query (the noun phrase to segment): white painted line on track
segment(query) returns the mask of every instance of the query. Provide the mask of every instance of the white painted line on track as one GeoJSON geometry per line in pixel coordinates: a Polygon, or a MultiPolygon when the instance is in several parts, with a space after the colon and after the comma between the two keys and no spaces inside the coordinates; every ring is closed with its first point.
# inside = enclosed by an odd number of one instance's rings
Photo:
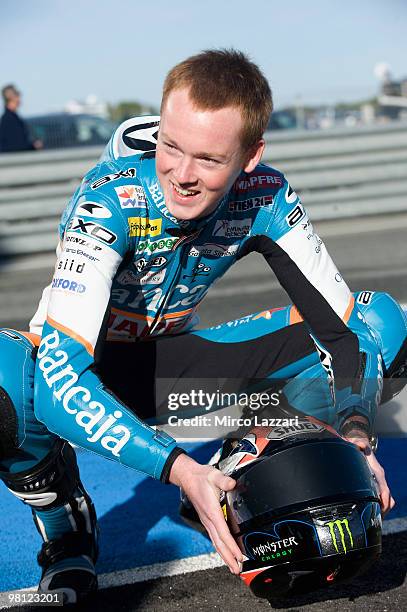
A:
{"type": "Polygon", "coordinates": [[[383,521],[383,527],[382,531],[383,535],[389,535],[397,533],[404,531],[407,531],[407,517],[402,517],[383,521]]]}
{"type": "Polygon", "coordinates": [[[154,564],[117,572],[103,574],[98,578],[99,584],[101,589],[115,587],[123,585],[142,582],[162,577],[166,577],[206,570],[223,566],[224,562],[217,553],[209,553],[201,555],[162,563],[154,564]]]}
{"type": "MultiPolygon", "coordinates": [[[[105,589],[129,585],[159,578],[174,576],[199,571],[203,571],[223,566],[224,563],[217,553],[210,553],[197,556],[139,567],[131,569],[102,574],[98,577],[99,585],[99,589],[105,589]]],[[[407,531],[407,517],[402,517],[384,521],[383,528],[383,535],[389,535],[405,531],[407,531]]],[[[0,593],[0,609],[11,607],[6,601],[7,595],[0,593]]],[[[37,586],[25,587],[23,591],[35,591],[37,586]]],[[[21,590],[15,590],[7,593],[16,593],[21,592],[21,590]]]]}
{"type": "MultiPolygon", "coordinates": [[[[123,571],[104,574],[99,577],[99,584],[101,589],[108,588],[146,581],[162,577],[172,576],[221,567],[224,563],[217,553],[209,553],[201,555],[163,563],[158,563],[123,571]]],[[[403,531],[407,531],[407,517],[403,517],[384,521],[383,526],[383,535],[388,535],[398,533],[403,531]]]]}

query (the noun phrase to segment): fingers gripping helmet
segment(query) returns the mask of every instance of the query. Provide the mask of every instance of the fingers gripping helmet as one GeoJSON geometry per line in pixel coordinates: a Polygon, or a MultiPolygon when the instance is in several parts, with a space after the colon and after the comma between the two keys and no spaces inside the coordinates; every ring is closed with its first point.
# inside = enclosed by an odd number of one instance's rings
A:
{"type": "Polygon", "coordinates": [[[340,437],[329,427],[310,417],[300,417],[296,426],[271,428],[257,427],[241,440],[228,456],[219,463],[219,469],[237,480],[236,488],[225,494],[221,505],[231,532],[245,556],[241,577],[255,595],[269,599],[309,591],[353,577],[367,569],[381,553],[381,515],[377,489],[365,458],[357,448],[340,437]]]}
{"type": "Polygon", "coordinates": [[[380,348],[384,366],[384,383],[381,403],[385,403],[401,392],[407,381],[407,316],[400,306],[389,294],[381,292],[362,291],[355,294],[356,302],[380,348]]]}

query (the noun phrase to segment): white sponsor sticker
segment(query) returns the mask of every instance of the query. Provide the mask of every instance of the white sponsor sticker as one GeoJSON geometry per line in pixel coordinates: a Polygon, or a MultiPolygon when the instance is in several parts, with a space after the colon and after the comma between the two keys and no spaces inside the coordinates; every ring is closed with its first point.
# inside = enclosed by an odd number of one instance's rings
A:
{"type": "Polygon", "coordinates": [[[148,260],[145,258],[141,258],[135,261],[134,260],[134,265],[138,273],[140,273],[144,270],[154,267],[161,267],[167,263],[167,259],[163,256],[157,256],[152,259],[148,260]]]}
{"type": "Polygon", "coordinates": [[[144,276],[139,279],[140,284],[142,285],[149,284],[153,284],[157,285],[162,283],[164,279],[166,273],[166,269],[164,269],[157,272],[151,270],[144,275],[144,276]]]}
{"type": "Polygon", "coordinates": [[[141,285],[152,284],[156,285],[161,284],[164,279],[166,273],[165,269],[157,272],[153,270],[150,270],[143,276],[136,275],[133,271],[129,270],[122,271],[117,278],[118,282],[123,285],[141,285]]]}
{"type": "Polygon", "coordinates": [[[285,193],[285,199],[288,204],[292,204],[295,203],[298,198],[297,194],[296,193],[288,183],[285,193]]]}
{"type": "Polygon", "coordinates": [[[189,256],[196,257],[200,256],[200,255],[216,257],[223,257],[232,256],[236,255],[239,247],[240,246],[236,244],[232,245],[223,245],[211,243],[197,246],[192,246],[189,252],[189,256]]]}
{"type": "Polygon", "coordinates": [[[110,218],[113,214],[106,207],[99,203],[90,201],[84,201],[79,204],[75,212],[77,214],[85,217],[102,218],[110,218]]]}
{"type": "Polygon", "coordinates": [[[131,208],[145,208],[146,204],[146,196],[144,191],[142,187],[138,185],[126,185],[114,188],[118,197],[120,205],[122,209],[131,208]]]}
{"type": "Polygon", "coordinates": [[[236,220],[221,219],[217,220],[213,233],[214,236],[220,236],[230,238],[239,238],[245,236],[249,234],[251,229],[252,221],[249,217],[248,219],[236,220]]]}

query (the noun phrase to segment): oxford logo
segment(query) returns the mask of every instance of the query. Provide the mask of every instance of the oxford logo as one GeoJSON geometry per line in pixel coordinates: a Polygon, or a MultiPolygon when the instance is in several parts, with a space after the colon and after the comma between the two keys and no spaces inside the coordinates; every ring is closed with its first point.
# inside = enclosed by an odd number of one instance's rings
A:
{"type": "Polygon", "coordinates": [[[338,545],[337,534],[339,536],[342,549],[345,554],[348,552],[347,543],[347,539],[351,549],[353,546],[353,539],[351,531],[349,527],[349,523],[347,519],[339,519],[337,520],[328,522],[324,526],[330,527],[329,529],[333,544],[337,553],[341,552],[338,545]]]}

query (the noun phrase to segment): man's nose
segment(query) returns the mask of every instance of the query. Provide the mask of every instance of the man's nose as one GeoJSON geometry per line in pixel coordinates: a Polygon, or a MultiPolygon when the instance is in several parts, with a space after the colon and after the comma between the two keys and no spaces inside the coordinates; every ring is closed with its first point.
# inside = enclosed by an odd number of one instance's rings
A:
{"type": "Polygon", "coordinates": [[[187,183],[196,183],[197,179],[194,167],[194,160],[186,156],[182,156],[174,170],[174,177],[180,185],[187,183]]]}

